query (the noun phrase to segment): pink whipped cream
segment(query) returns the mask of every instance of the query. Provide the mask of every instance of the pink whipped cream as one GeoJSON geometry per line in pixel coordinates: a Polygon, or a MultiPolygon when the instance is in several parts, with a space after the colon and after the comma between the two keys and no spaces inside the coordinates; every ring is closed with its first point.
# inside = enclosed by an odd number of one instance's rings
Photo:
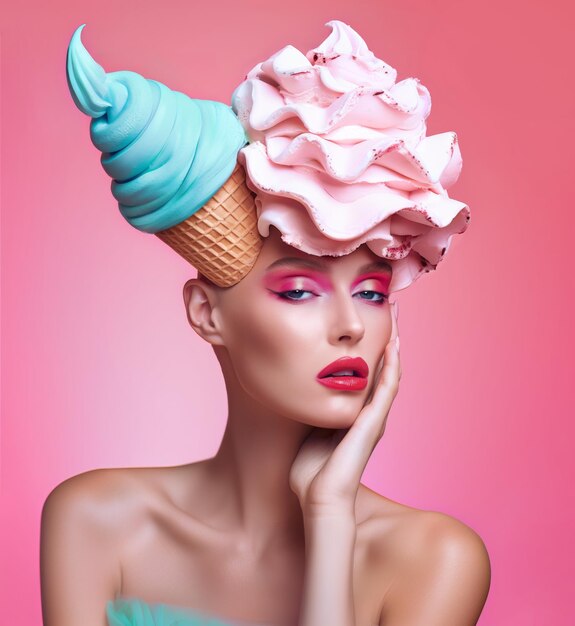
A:
{"type": "Polygon", "coordinates": [[[238,159],[246,168],[249,187],[255,192],[260,235],[267,236],[271,225],[280,230],[283,241],[309,254],[339,256],[349,253],[365,243],[375,254],[390,260],[394,270],[390,291],[404,289],[423,273],[435,268],[448,248],[453,234],[465,232],[469,219],[468,205],[448,197],[446,189],[457,180],[463,163],[455,133],[447,132],[426,137],[426,123],[432,105],[428,90],[415,77],[396,82],[396,70],[374,56],[360,36],[349,26],[336,20],[327,23],[333,30],[324,42],[304,55],[290,44],[254,67],[233,94],[232,105],[251,142],[239,152],[238,159]]]}

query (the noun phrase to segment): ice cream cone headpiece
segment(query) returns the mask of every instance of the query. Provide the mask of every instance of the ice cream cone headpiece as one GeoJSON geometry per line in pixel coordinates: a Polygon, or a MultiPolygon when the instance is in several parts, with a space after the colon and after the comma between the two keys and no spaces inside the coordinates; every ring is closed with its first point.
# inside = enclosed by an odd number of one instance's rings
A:
{"type": "Polygon", "coordinates": [[[90,56],[81,42],[82,25],[74,33],[68,49],[67,66],[68,82],[75,104],[85,113],[93,118],[90,127],[92,143],[103,153],[101,159],[103,168],[112,179],[112,193],[119,203],[120,212],[131,225],[144,232],[155,233],[211,280],[223,288],[235,284],[252,268],[261,247],[261,238],[258,234],[253,194],[245,185],[244,169],[237,163],[237,152],[247,141],[244,130],[230,107],[220,102],[192,99],[157,82],[128,71],[106,73],[90,56]]]}
{"type": "Polygon", "coordinates": [[[446,189],[457,180],[462,163],[456,135],[452,131],[426,137],[426,122],[432,104],[428,91],[415,77],[396,82],[396,71],[373,55],[361,37],[349,25],[331,20],[332,32],[322,44],[305,55],[289,45],[254,67],[232,95],[232,110],[224,104],[192,99],[131,72],[106,73],[89,56],[79,41],[81,28],[73,36],[68,55],[69,84],[77,106],[92,117],[91,136],[95,145],[104,152],[101,163],[113,179],[112,191],[125,218],[138,229],[157,234],[221,287],[237,283],[251,268],[271,225],[279,230],[284,242],[312,255],[344,256],[365,243],[374,253],[389,260],[393,268],[390,291],[404,289],[423,273],[434,269],[447,251],[453,235],[466,231],[470,214],[466,204],[448,197],[446,189]],[[225,194],[224,181],[235,187],[243,175],[256,200],[243,184],[234,203],[242,206],[231,229],[237,240],[230,244],[218,231],[228,208],[214,194],[225,194]],[[242,248],[247,241],[250,253],[233,276],[220,281],[199,265],[205,259],[225,267],[236,255],[228,253],[228,246],[242,248]],[[198,252],[194,248],[205,238],[208,244],[198,252]]]}

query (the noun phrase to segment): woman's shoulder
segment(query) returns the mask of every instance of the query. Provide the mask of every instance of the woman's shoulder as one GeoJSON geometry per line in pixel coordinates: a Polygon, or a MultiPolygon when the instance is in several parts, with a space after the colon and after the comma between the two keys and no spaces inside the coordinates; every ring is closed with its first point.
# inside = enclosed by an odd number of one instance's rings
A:
{"type": "Polygon", "coordinates": [[[483,540],[475,530],[457,518],[441,512],[418,509],[389,499],[374,492],[364,493],[364,497],[370,504],[370,514],[364,525],[368,528],[367,552],[378,582],[376,592],[380,605],[379,613],[385,622],[401,623],[405,621],[427,623],[431,616],[445,615],[442,624],[456,621],[453,616],[460,615],[459,623],[475,623],[484,605],[490,585],[491,575],[490,559],[483,540]]]}
{"type": "Polygon", "coordinates": [[[98,615],[106,600],[114,596],[122,586],[122,572],[119,558],[120,548],[131,530],[137,526],[139,499],[132,494],[143,488],[135,472],[111,469],[89,471],[64,480],[52,490],[44,502],[41,524],[41,573],[44,618],[47,623],[54,624],[82,620],[83,610],[88,615],[98,615]]]}
{"type": "Polygon", "coordinates": [[[65,480],[52,489],[43,506],[41,525],[41,575],[45,623],[85,623],[85,615],[98,616],[107,601],[121,593],[124,582],[125,557],[135,545],[140,547],[143,540],[152,535],[176,507],[169,504],[173,486],[181,472],[167,468],[112,468],[86,471],[65,480]]]}
{"type": "Polygon", "coordinates": [[[387,498],[365,487],[364,494],[365,509],[367,513],[364,523],[369,546],[374,555],[389,560],[391,554],[403,563],[413,563],[415,567],[423,560],[436,552],[441,559],[441,554],[459,552],[463,559],[471,557],[479,561],[488,562],[488,557],[484,542],[478,533],[471,527],[455,517],[439,511],[419,509],[387,498]]]}
{"type": "Polygon", "coordinates": [[[102,468],[89,470],[65,479],[52,490],[47,498],[47,502],[51,500],[88,500],[98,504],[102,504],[119,499],[123,499],[131,493],[137,493],[143,490],[150,490],[152,477],[157,474],[156,470],[163,468],[102,468]]]}
{"type": "Polygon", "coordinates": [[[117,533],[122,530],[129,532],[135,523],[142,523],[147,517],[146,513],[150,513],[165,500],[167,491],[169,468],[141,467],[143,468],[106,468],[89,470],[68,478],[56,486],[47,497],[43,509],[43,517],[54,516],[61,518],[74,518],[78,521],[99,529],[117,533]]]}
{"type": "Polygon", "coordinates": [[[357,527],[362,529],[366,558],[373,584],[372,591],[379,606],[379,614],[385,622],[401,623],[408,622],[426,623],[441,614],[447,616],[441,623],[452,623],[454,614],[466,615],[457,622],[476,623],[468,616],[479,615],[488,593],[491,577],[490,561],[484,542],[475,530],[457,518],[441,512],[419,509],[392,500],[365,488],[362,492],[364,522],[357,527]]]}

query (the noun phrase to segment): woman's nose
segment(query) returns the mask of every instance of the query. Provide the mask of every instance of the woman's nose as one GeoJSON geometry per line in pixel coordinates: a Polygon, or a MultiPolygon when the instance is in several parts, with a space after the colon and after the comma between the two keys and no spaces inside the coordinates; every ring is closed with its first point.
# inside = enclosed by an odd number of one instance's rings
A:
{"type": "Polygon", "coordinates": [[[337,344],[343,342],[355,343],[363,338],[365,331],[364,323],[358,312],[355,299],[347,292],[346,294],[336,294],[330,304],[330,312],[331,316],[330,329],[330,343],[337,344]]]}

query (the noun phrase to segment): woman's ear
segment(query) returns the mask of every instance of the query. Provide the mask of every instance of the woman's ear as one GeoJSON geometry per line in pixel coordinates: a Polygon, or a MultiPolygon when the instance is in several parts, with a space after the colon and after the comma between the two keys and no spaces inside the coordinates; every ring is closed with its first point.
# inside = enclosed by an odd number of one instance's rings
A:
{"type": "Polygon", "coordinates": [[[197,334],[212,345],[223,345],[223,339],[221,335],[217,303],[217,296],[216,291],[218,287],[207,282],[199,278],[188,280],[184,286],[183,291],[184,300],[188,321],[197,334]]]}

